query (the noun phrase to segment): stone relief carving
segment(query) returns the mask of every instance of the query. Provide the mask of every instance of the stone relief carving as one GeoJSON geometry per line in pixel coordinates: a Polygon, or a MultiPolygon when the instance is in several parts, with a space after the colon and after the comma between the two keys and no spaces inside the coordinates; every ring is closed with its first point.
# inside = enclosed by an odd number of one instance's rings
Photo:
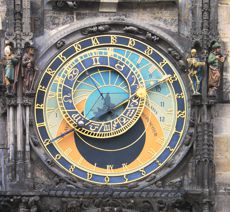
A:
{"type": "Polygon", "coordinates": [[[49,14],[48,14],[45,21],[45,29],[49,30],[53,30],[56,29],[61,26],[69,24],[73,22],[74,22],[74,16],[75,15],[71,14],[60,15],[60,13],[56,12],[57,13],[53,12],[49,14]]]}

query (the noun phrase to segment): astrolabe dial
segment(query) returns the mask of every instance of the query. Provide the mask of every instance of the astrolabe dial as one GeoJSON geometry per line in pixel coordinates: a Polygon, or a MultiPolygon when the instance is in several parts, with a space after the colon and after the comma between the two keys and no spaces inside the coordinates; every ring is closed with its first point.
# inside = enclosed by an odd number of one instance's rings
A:
{"type": "Polygon", "coordinates": [[[186,90],[183,81],[175,67],[161,52],[138,39],[122,35],[99,35],[80,40],[69,46],[57,55],[46,68],[38,86],[35,101],[35,113],[36,127],[45,151],[54,159],[59,166],[72,175],[92,183],[115,185],[124,184],[139,180],[159,170],[176,152],[182,141],[188,121],[188,102],[186,90]]]}
{"type": "Polygon", "coordinates": [[[58,98],[59,108],[68,124],[78,132],[91,137],[100,138],[107,138],[117,136],[127,131],[133,126],[140,117],[144,108],[146,98],[140,98],[138,95],[140,88],[145,89],[145,82],[137,67],[134,66],[129,60],[114,52],[112,52],[107,49],[93,49],[80,54],[68,62],[61,70],[61,76],[58,76],[59,85],[58,86],[58,98]]]}

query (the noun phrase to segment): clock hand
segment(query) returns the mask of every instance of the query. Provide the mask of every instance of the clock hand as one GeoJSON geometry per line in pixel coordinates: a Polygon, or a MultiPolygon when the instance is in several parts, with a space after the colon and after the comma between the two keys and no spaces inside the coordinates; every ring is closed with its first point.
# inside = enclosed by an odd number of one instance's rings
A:
{"type": "Polygon", "coordinates": [[[63,133],[55,138],[49,141],[51,142],[51,143],[61,138],[74,131],[74,129],[70,129],[72,130],[69,130],[63,133]]]}
{"type": "Polygon", "coordinates": [[[87,113],[87,114],[83,116],[87,117],[88,115],[92,110],[98,101],[100,97],[101,96],[99,96],[93,105],[87,113]]]}
{"type": "Polygon", "coordinates": [[[102,94],[127,94],[127,92],[117,92],[113,93],[107,92],[102,92],[102,94]]]}
{"type": "Polygon", "coordinates": [[[164,82],[169,78],[172,76],[170,75],[164,75],[162,78],[152,85],[146,89],[147,91],[150,90],[156,86],[164,82]]]}
{"type": "Polygon", "coordinates": [[[166,75],[164,76],[159,80],[155,83],[146,89],[145,89],[141,87],[142,88],[138,88],[136,92],[127,99],[126,99],[123,101],[119,103],[112,108],[110,108],[110,109],[103,112],[92,118],[98,118],[104,115],[109,112],[113,112],[111,111],[121,106],[129,101],[132,97],[136,95],[141,98],[146,97],[144,96],[148,93],[146,93],[146,90],[148,91],[150,90],[161,83],[165,82],[167,79],[171,77],[171,75],[166,75]]]}
{"type": "Polygon", "coordinates": [[[100,95],[104,100],[105,101],[105,105],[109,108],[110,108],[109,104],[108,106],[105,99],[103,95],[100,90],[91,76],[88,72],[89,71],[86,71],[86,75],[90,78],[95,87],[98,91],[100,95]]]}

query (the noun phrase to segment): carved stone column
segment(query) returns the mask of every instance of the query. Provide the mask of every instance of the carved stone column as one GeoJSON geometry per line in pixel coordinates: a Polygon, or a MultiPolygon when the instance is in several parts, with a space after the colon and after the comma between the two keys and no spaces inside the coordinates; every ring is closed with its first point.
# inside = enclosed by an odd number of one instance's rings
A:
{"type": "Polygon", "coordinates": [[[34,93],[29,93],[25,95],[23,99],[24,113],[24,123],[26,135],[25,144],[25,156],[24,160],[25,168],[25,176],[28,185],[32,185],[32,177],[31,166],[31,162],[30,153],[31,155],[30,148],[30,121],[31,107],[33,103],[34,95],[34,93]]]}
{"type": "MultiPolygon", "coordinates": [[[[20,181],[24,179],[24,165],[23,161],[24,153],[23,129],[22,112],[22,87],[22,83],[21,68],[19,68],[19,72],[17,86],[17,180],[20,181]]],[[[15,5],[14,9],[15,13],[15,26],[14,28],[16,36],[16,47],[18,55],[21,56],[23,46],[22,43],[22,5],[21,0],[15,0],[15,5]]]]}
{"type": "Polygon", "coordinates": [[[20,75],[19,76],[17,90],[17,180],[19,181],[23,181],[25,176],[24,175],[25,171],[24,162],[24,146],[25,146],[24,142],[23,127],[24,129],[23,122],[23,111],[22,113],[23,108],[23,104],[22,89],[22,79],[20,75]]]}
{"type": "Polygon", "coordinates": [[[15,138],[16,134],[15,121],[16,111],[15,109],[17,105],[17,101],[16,96],[15,96],[10,95],[6,96],[7,116],[7,132],[8,150],[9,161],[8,166],[8,179],[11,183],[12,182],[16,180],[16,157],[15,159],[16,145],[15,138]]]}
{"type": "MultiPolygon", "coordinates": [[[[210,212],[214,211],[213,205],[214,197],[215,168],[214,161],[213,148],[214,144],[213,135],[213,128],[212,103],[207,96],[207,90],[208,70],[206,66],[204,73],[202,85],[202,100],[200,105],[197,110],[196,123],[196,138],[194,144],[194,158],[193,162],[194,178],[194,184],[197,188],[202,190],[202,196],[199,203],[202,207],[199,207],[199,211],[205,212],[210,211],[210,212]]],[[[211,1],[209,0],[194,0],[193,3],[192,19],[193,19],[192,29],[193,33],[192,38],[193,42],[197,42],[203,50],[208,50],[211,43],[215,38],[217,26],[216,28],[217,21],[213,21],[215,16],[217,20],[216,12],[217,8],[211,8],[212,5],[216,4],[216,0],[211,1]]]]}
{"type": "MultiPolygon", "coordinates": [[[[23,76],[21,67],[20,67],[17,79],[17,84],[16,88],[17,100],[16,98],[17,104],[17,113],[13,115],[13,109],[10,107],[8,110],[8,131],[9,137],[10,151],[9,149],[11,161],[17,160],[16,165],[16,178],[17,182],[24,181],[25,173],[25,166],[24,159],[26,158],[25,153],[28,149],[28,144],[26,145],[24,140],[23,127],[24,127],[23,122],[23,110],[25,109],[28,118],[29,115],[29,109],[23,105],[23,76]],[[16,129],[16,144],[14,138],[13,134],[16,129]],[[17,123],[15,128],[13,131],[13,123],[17,123]]],[[[30,17],[31,10],[30,12],[31,0],[11,0],[7,2],[8,9],[7,13],[11,16],[8,17],[8,25],[6,31],[6,40],[10,41],[14,46],[16,50],[18,58],[21,60],[22,53],[25,47],[32,44],[33,33],[31,33],[30,23],[31,15],[30,17]]],[[[21,66],[20,60],[18,65],[21,66]]]]}
{"type": "Polygon", "coordinates": [[[7,154],[7,143],[5,139],[6,137],[6,107],[4,95],[4,89],[2,85],[0,85],[0,130],[1,128],[0,137],[0,157],[1,171],[0,169],[1,177],[0,175],[1,183],[1,190],[5,191],[7,186],[6,183],[6,163],[5,159],[7,154]]]}

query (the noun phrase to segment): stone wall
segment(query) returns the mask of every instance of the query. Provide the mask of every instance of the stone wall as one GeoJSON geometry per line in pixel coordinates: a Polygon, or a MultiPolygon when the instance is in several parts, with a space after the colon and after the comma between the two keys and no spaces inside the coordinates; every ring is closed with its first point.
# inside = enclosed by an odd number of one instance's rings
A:
{"type": "Polygon", "coordinates": [[[4,18],[6,11],[6,5],[4,0],[0,0],[0,30],[2,30],[3,26],[2,27],[2,22],[4,18]]]}
{"type": "Polygon", "coordinates": [[[61,10],[47,4],[44,5],[45,8],[44,13],[44,23],[46,31],[50,31],[56,29],[61,26],[71,24],[74,22],[80,25],[83,23],[89,18],[92,20],[92,16],[94,19],[98,19],[98,21],[107,19],[108,20],[126,20],[141,24],[142,25],[153,25],[165,28],[171,31],[176,32],[178,31],[178,9],[176,3],[174,2],[138,3],[125,3],[119,4],[116,13],[99,13],[99,6],[93,5],[87,5],[82,2],[77,9],[73,10],[69,9],[65,9],[61,10]]]}
{"type": "MultiPolygon", "coordinates": [[[[215,117],[214,121],[215,129],[214,133],[215,137],[215,152],[216,174],[216,178],[217,190],[218,194],[216,198],[217,202],[216,207],[216,211],[221,212],[225,212],[229,211],[230,205],[230,197],[229,193],[230,187],[230,103],[226,103],[224,104],[218,104],[215,109],[215,117]]],[[[223,52],[230,49],[230,33],[229,29],[230,25],[230,0],[220,0],[218,7],[219,21],[218,25],[219,33],[221,41],[223,48],[223,52]]],[[[229,56],[225,63],[223,76],[224,80],[224,101],[230,101],[230,58],[229,56]]]]}

